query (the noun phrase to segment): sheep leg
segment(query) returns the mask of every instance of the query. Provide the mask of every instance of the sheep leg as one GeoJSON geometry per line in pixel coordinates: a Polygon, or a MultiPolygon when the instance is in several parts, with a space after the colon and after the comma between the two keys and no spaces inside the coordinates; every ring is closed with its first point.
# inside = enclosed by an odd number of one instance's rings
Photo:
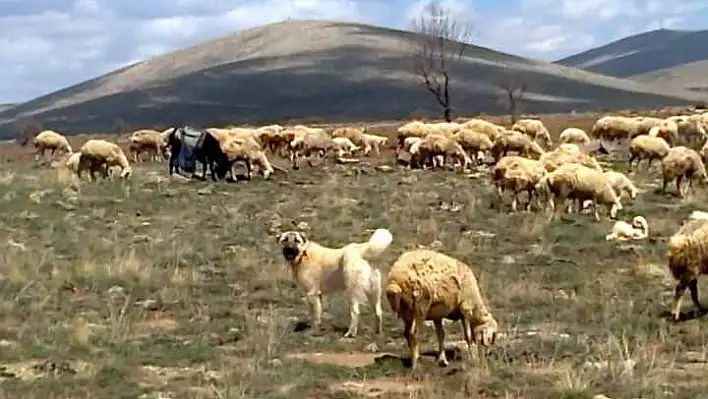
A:
{"type": "Polygon", "coordinates": [[[676,180],[677,194],[679,198],[683,198],[683,194],[682,190],[681,183],[683,179],[683,175],[679,175],[676,180]]]}
{"type": "Polygon", "coordinates": [[[360,312],[359,301],[356,295],[351,295],[350,300],[350,323],[348,329],[344,335],[344,338],[351,338],[355,337],[358,331],[358,327],[359,319],[360,312]]]}
{"type": "Polygon", "coordinates": [[[416,315],[410,322],[410,324],[407,323],[404,331],[404,335],[406,335],[409,350],[411,365],[411,369],[413,370],[417,367],[419,356],[419,340],[418,338],[420,325],[422,323],[416,315]]]}
{"type": "Polygon", "coordinates": [[[699,300],[698,281],[698,279],[692,279],[688,284],[688,288],[689,288],[692,301],[700,314],[704,313],[705,311],[699,300]]]}
{"type": "Polygon", "coordinates": [[[436,335],[438,342],[438,356],[436,362],[441,366],[447,366],[450,364],[446,358],[445,351],[445,332],[443,326],[442,319],[434,320],[434,324],[436,335]]]}
{"type": "Polygon", "coordinates": [[[515,191],[512,195],[512,200],[511,204],[512,212],[517,212],[517,194],[515,191]]]}
{"type": "Polygon", "coordinates": [[[680,280],[675,288],[675,292],[673,300],[673,317],[675,321],[680,321],[680,311],[681,307],[682,297],[688,287],[689,283],[688,281],[680,280]]]}

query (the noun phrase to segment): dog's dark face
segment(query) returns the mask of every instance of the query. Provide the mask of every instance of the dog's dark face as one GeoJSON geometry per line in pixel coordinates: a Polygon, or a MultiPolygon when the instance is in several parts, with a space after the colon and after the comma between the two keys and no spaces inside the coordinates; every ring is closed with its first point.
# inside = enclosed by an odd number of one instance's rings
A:
{"type": "Polygon", "coordinates": [[[281,247],[284,258],[289,261],[294,261],[300,254],[308,241],[304,233],[293,231],[286,231],[277,236],[277,240],[281,247]]]}

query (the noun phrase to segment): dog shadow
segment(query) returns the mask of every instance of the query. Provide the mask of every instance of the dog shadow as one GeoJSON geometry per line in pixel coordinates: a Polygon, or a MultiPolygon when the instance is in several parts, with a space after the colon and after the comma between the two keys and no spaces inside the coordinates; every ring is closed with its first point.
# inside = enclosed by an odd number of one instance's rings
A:
{"type": "Polygon", "coordinates": [[[670,311],[665,311],[661,312],[660,317],[670,322],[676,323],[680,323],[684,322],[698,319],[702,317],[708,313],[708,311],[691,310],[687,312],[679,312],[679,320],[674,320],[673,315],[670,311]]]}
{"type": "MultiPolygon", "coordinates": [[[[410,357],[404,356],[399,356],[391,354],[384,354],[374,359],[375,363],[382,366],[390,366],[401,365],[406,368],[410,369],[412,363],[410,357]]],[[[444,352],[449,363],[460,361],[464,359],[463,349],[455,348],[447,348],[444,352]]],[[[421,352],[420,362],[430,363],[434,364],[437,357],[437,352],[432,350],[428,351],[421,352]]],[[[451,365],[447,367],[453,366],[451,365]]]]}
{"type": "MultiPolygon", "coordinates": [[[[293,332],[303,332],[312,329],[312,325],[309,320],[299,320],[294,323],[293,328],[293,332]]],[[[344,334],[348,329],[348,327],[331,325],[329,326],[323,324],[323,331],[331,331],[337,333],[344,334]]]]}

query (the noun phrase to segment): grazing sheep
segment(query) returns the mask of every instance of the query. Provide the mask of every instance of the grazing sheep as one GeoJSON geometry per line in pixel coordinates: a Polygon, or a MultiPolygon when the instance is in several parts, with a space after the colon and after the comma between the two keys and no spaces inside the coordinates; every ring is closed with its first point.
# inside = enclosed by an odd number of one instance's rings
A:
{"type": "Polygon", "coordinates": [[[364,133],[362,129],[351,127],[342,127],[334,130],[331,134],[331,138],[346,138],[356,145],[360,147],[364,147],[364,133]]]}
{"type": "Polygon", "coordinates": [[[147,152],[151,160],[156,161],[160,161],[164,159],[165,151],[167,147],[167,143],[164,139],[161,133],[150,129],[142,129],[134,132],[129,139],[130,143],[129,148],[131,154],[134,162],[138,162],[140,159],[140,153],[147,152]]]}
{"type": "Polygon", "coordinates": [[[274,172],[274,168],[269,161],[265,153],[255,140],[243,138],[232,138],[221,144],[221,151],[225,154],[227,161],[227,170],[231,172],[231,177],[235,178],[233,171],[233,164],[240,161],[245,163],[247,170],[247,179],[251,181],[252,177],[253,166],[258,166],[262,174],[264,179],[268,179],[274,172]]]}
{"type": "Polygon", "coordinates": [[[705,311],[699,300],[698,287],[698,277],[702,274],[708,274],[708,222],[701,220],[689,220],[668,241],[668,266],[673,276],[678,282],[675,288],[672,310],[674,320],[679,321],[682,297],[688,287],[690,291],[692,301],[699,312],[705,311]]]}
{"type": "Polygon", "coordinates": [[[67,159],[65,163],[66,168],[70,171],[76,173],[78,172],[78,170],[80,162],[81,152],[73,152],[67,159]]]}
{"type": "Polygon", "coordinates": [[[479,132],[484,134],[488,136],[490,140],[494,141],[499,135],[506,131],[504,127],[485,120],[479,119],[472,119],[463,123],[461,126],[462,129],[467,129],[479,132]]]}
{"type": "MultiPolygon", "coordinates": [[[[634,136],[643,135],[648,135],[654,127],[660,126],[664,123],[664,119],[652,117],[644,116],[637,116],[632,118],[637,124],[637,128],[635,132],[634,131],[634,136]]],[[[634,138],[631,135],[630,138],[634,138]]]]}
{"type": "Polygon", "coordinates": [[[491,170],[492,180],[497,189],[499,204],[503,203],[503,194],[506,189],[512,191],[512,200],[511,207],[513,212],[517,211],[518,194],[526,190],[528,196],[528,201],[524,207],[528,211],[535,192],[535,186],[545,174],[546,171],[540,161],[533,160],[518,156],[506,156],[499,161],[491,170]]]}
{"type": "Polygon", "coordinates": [[[46,130],[41,132],[34,137],[33,143],[35,148],[36,148],[35,161],[39,161],[40,155],[43,162],[46,162],[45,153],[47,150],[51,150],[51,155],[53,158],[57,151],[64,152],[70,155],[73,151],[66,137],[60,134],[50,130],[46,130]]]}
{"type": "Polygon", "coordinates": [[[323,131],[321,132],[309,132],[302,136],[297,137],[290,142],[290,149],[291,153],[290,158],[293,169],[299,169],[299,158],[303,156],[306,158],[309,167],[313,166],[311,157],[314,153],[323,158],[329,151],[335,148],[331,137],[323,131]]]}
{"type": "Polygon", "coordinates": [[[586,145],[590,144],[591,141],[590,138],[584,130],[577,128],[571,127],[563,130],[560,135],[559,139],[561,143],[569,144],[586,145]]]}
{"type": "Polygon", "coordinates": [[[475,162],[479,163],[484,160],[484,156],[485,152],[490,151],[493,144],[490,138],[486,134],[465,128],[463,128],[453,135],[453,139],[459,143],[465,151],[467,151],[475,162]]]}
{"type": "Polygon", "coordinates": [[[592,156],[576,150],[567,148],[567,146],[561,146],[552,151],[544,153],[539,159],[548,172],[552,172],[564,164],[575,163],[581,164],[587,167],[594,169],[598,171],[603,171],[598,161],[592,156]]]}
{"type": "Polygon", "coordinates": [[[362,144],[364,151],[364,155],[369,155],[373,148],[376,155],[380,155],[381,147],[385,146],[388,141],[388,137],[380,136],[366,133],[362,135],[362,144]]]}
{"type": "Polygon", "coordinates": [[[133,173],[126,156],[120,147],[116,144],[105,140],[92,139],[83,144],[80,150],[81,155],[79,161],[79,165],[76,173],[80,179],[82,171],[89,170],[91,179],[95,179],[94,173],[98,171],[102,173],[103,178],[108,178],[108,168],[115,166],[119,166],[121,170],[120,175],[121,178],[127,178],[133,173]]]}
{"type": "Polygon", "coordinates": [[[632,164],[635,159],[637,160],[636,166],[638,167],[640,162],[644,159],[648,160],[647,169],[649,169],[653,160],[661,160],[668,154],[671,147],[669,145],[663,138],[647,135],[640,135],[633,138],[630,143],[629,149],[630,155],[629,164],[629,168],[632,169],[632,164]]]}
{"type": "Polygon", "coordinates": [[[552,148],[552,142],[550,134],[548,130],[543,123],[543,122],[537,119],[520,119],[512,126],[511,130],[520,132],[530,137],[535,140],[539,140],[545,144],[546,148],[552,148]]]}
{"type": "Polygon", "coordinates": [[[696,146],[697,147],[701,145],[700,143],[708,139],[708,133],[706,130],[707,126],[700,115],[680,115],[678,116],[672,116],[666,119],[676,123],[678,130],[678,136],[681,141],[692,146],[696,146]]]}
{"type": "Polygon", "coordinates": [[[660,124],[653,127],[649,130],[648,135],[650,136],[663,138],[670,146],[674,145],[678,142],[679,138],[678,126],[674,121],[668,120],[664,120],[660,124]]]}
{"type": "Polygon", "coordinates": [[[576,144],[572,143],[561,143],[557,148],[558,150],[566,152],[570,154],[574,154],[582,152],[581,151],[580,147],[576,144]]]}
{"type": "Polygon", "coordinates": [[[356,145],[349,139],[345,137],[336,137],[332,139],[332,148],[338,152],[338,157],[342,157],[345,155],[351,155],[355,152],[361,148],[356,145]]]}
{"type": "Polygon", "coordinates": [[[648,223],[644,217],[640,216],[635,216],[632,220],[632,224],[622,221],[617,221],[614,225],[611,231],[605,238],[607,241],[611,241],[615,240],[619,241],[636,240],[643,239],[648,237],[648,223]]]}
{"type": "Polygon", "coordinates": [[[470,351],[474,342],[483,346],[492,345],[496,341],[498,326],[481,295],[477,280],[469,266],[454,258],[432,250],[420,249],[406,252],[400,255],[390,268],[385,287],[386,298],[391,308],[404,323],[404,336],[407,341],[411,360],[411,368],[416,369],[419,357],[419,332],[426,320],[433,321],[438,342],[438,353],[437,362],[442,365],[448,364],[445,354],[445,334],[443,326],[443,319],[460,320],[464,337],[470,351]]]}
{"type": "Polygon", "coordinates": [[[530,137],[523,133],[515,131],[508,131],[498,136],[494,141],[491,149],[491,153],[496,163],[502,156],[506,156],[509,151],[517,152],[519,155],[531,158],[538,159],[545,151],[530,137]]]}
{"type": "Polygon", "coordinates": [[[618,196],[602,172],[579,164],[566,164],[542,177],[536,187],[537,194],[546,199],[547,204],[554,213],[556,209],[554,200],[558,199],[562,201],[568,199],[577,201],[580,209],[584,201],[592,200],[594,218],[599,221],[598,205],[602,204],[607,206],[611,218],[615,218],[618,211],[623,208],[618,196]]]}
{"type": "Polygon", "coordinates": [[[689,183],[688,188],[692,187],[692,177],[697,176],[703,184],[708,184],[708,177],[703,163],[699,154],[695,151],[687,147],[679,146],[670,149],[668,153],[661,161],[663,181],[661,192],[665,194],[668,183],[675,180],[676,184],[678,197],[682,198],[684,193],[680,183],[686,178],[689,183]]]}
{"type": "Polygon", "coordinates": [[[450,138],[439,135],[428,135],[419,142],[417,150],[413,148],[416,144],[411,147],[411,153],[418,154],[424,167],[427,161],[431,161],[433,169],[437,167],[442,167],[448,157],[459,160],[462,165],[462,170],[466,169],[472,161],[460,144],[450,138]]]}
{"type": "Polygon", "coordinates": [[[639,134],[640,125],[639,121],[629,117],[609,115],[611,116],[605,116],[597,120],[591,131],[591,137],[598,139],[604,139],[609,141],[624,140],[635,136],[639,134]]]}
{"type": "Polygon", "coordinates": [[[632,199],[635,199],[638,192],[638,190],[631,180],[624,174],[620,172],[614,171],[605,171],[604,173],[605,177],[620,198],[622,198],[625,193],[632,199]]]}

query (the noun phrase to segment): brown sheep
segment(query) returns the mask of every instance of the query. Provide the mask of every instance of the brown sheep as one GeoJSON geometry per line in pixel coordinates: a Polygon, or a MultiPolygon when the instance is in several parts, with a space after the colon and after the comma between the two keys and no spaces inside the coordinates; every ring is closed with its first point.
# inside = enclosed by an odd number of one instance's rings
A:
{"type": "Polygon", "coordinates": [[[668,241],[668,266],[673,276],[678,282],[675,288],[672,310],[674,320],[679,321],[682,297],[688,287],[690,291],[691,299],[700,313],[705,311],[699,300],[698,289],[698,277],[702,274],[708,274],[708,222],[704,220],[689,220],[668,241]]]}
{"type": "Polygon", "coordinates": [[[689,188],[692,187],[692,177],[697,176],[703,184],[708,184],[708,178],[705,167],[699,154],[695,151],[687,147],[679,146],[671,149],[667,155],[661,161],[663,181],[662,188],[662,193],[666,193],[666,188],[669,182],[675,180],[676,184],[678,197],[684,197],[684,191],[681,186],[681,182],[686,178],[689,182],[689,188]]]}
{"type": "Polygon", "coordinates": [[[432,250],[420,249],[406,252],[399,256],[389,270],[385,290],[387,301],[393,310],[404,323],[404,335],[407,341],[411,359],[411,368],[416,369],[419,356],[419,331],[426,320],[433,321],[438,342],[438,364],[448,365],[445,355],[445,334],[443,326],[443,319],[460,320],[462,325],[463,333],[470,352],[473,344],[490,345],[496,341],[498,326],[481,295],[476,277],[468,265],[454,258],[432,250]]]}

